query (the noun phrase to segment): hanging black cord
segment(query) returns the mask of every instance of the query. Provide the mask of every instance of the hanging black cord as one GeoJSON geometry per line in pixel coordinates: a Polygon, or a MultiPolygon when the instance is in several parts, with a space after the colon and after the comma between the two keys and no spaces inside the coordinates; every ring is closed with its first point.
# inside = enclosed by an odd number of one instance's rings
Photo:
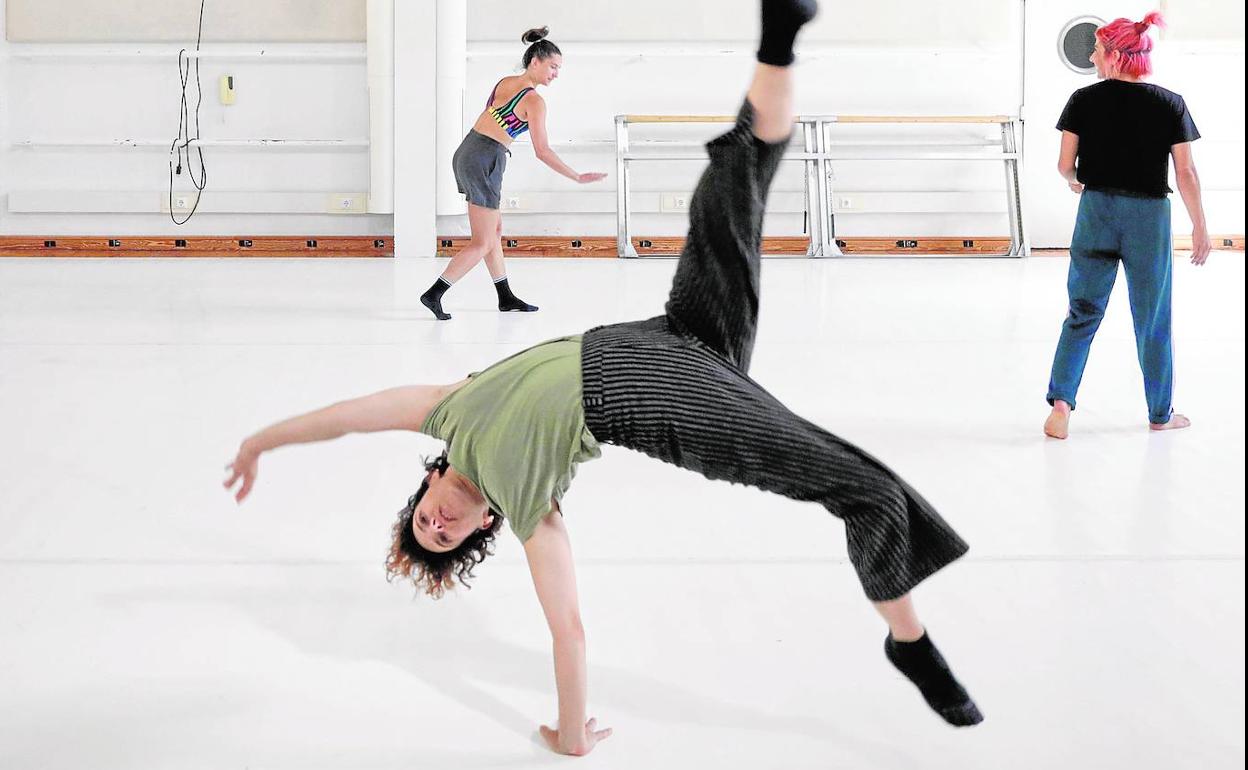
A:
{"type": "Polygon", "coordinates": [[[198,210],[208,179],[202,146],[197,143],[201,139],[200,116],[203,100],[203,92],[200,66],[206,0],[201,0],[194,63],[194,72],[198,94],[194,115],[194,134],[191,134],[191,118],[188,96],[188,89],[192,66],[186,49],[180,50],[178,59],[181,88],[178,134],[171,146],[169,162],[169,205],[171,218],[176,226],[186,225],[198,210]],[[183,221],[178,219],[175,204],[175,176],[180,176],[185,168],[196,191],[194,206],[183,221]],[[198,179],[192,165],[192,150],[196,155],[200,171],[198,179]]]}

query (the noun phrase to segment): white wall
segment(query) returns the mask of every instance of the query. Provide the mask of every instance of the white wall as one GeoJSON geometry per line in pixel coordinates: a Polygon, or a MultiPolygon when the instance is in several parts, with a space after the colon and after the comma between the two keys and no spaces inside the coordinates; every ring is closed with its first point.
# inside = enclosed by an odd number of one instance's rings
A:
{"type": "MultiPolygon", "coordinates": [[[[0,234],[199,234],[268,233],[373,234],[397,227],[390,217],[321,214],[329,193],[359,193],[368,189],[368,156],[363,148],[331,150],[212,150],[206,211],[178,230],[160,210],[168,182],[167,149],[36,149],[10,146],[15,141],[143,139],[171,141],[177,125],[176,45],[125,40],[94,44],[12,43],[0,34],[0,234]],[[148,56],[114,56],[102,51],[146,52],[148,56]]],[[[752,67],[756,19],[755,0],[632,0],[628,2],[544,0],[470,0],[465,130],[497,78],[515,71],[523,50],[518,34],[529,27],[548,23],[565,53],[564,77],[546,92],[555,147],[577,169],[613,171],[613,115],[626,112],[727,113],[735,109],[752,67]]],[[[804,38],[798,73],[798,109],[807,113],[1014,113],[1022,102],[1022,3],[1014,0],[875,0],[865,3],[825,3],[825,13],[804,38]]],[[[367,82],[363,43],[349,42],[211,43],[211,50],[237,52],[241,58],[205,61],[204,136],[368,139],[367,82]],[[227,71],[237,77],[240,104],[226,109],[216,102],[216,78],[227,71]],[[279,55],[313,55],[308,61],[243,58],[262,50],[279,55]]],[[[1185,93],[1205,137],[1197,146],[1214,231],[1244,233],[1244,106],[1243,5],[1222,0],[1158,0],[1174,24],[1158,48],[1158,82],[1185,93]]],[[[1006,232],[1002,173],[995,167],[974,168],[961,164],[845,164],[837,168],[838,186],[857,206],[837,217],[839,234],[997,234],[1006,232]]],[[[399,0],[398,111],[407,132],[397,137],[397,194],[409,253],[431,252],[433,182],[450,158],[433,159],[434,89],[433,0],[399,0]]],[[[1072,202],[1053,172],[1053,120],[1070,90],[1087,81],[1059,79],[1052,41],[1035,28],[1029,70],[1028,192],[1035,245],[1061,245],[1070,230],[1072,202]]],[[[516,145],[505,190],[522,205],[505,216],[509,232],[614,235],[614,179],[595,187],[576,187],[534,161],[528,143],[516,145]]],[[[689,190],[701,165],[639,166],[634,180],[640,211],[657,210],[658,192],[689,190]]],[[[801,233],[801,179],[795,166],[779,178],[768,233],[801,233]]],[[[638,233],[682,233],[686,223],[676,214],[641,213],[636,223],[638,233]]],[[[1069,7],[1109,17],[1150,3],[1086,1],[1069,7]]],[[[712,131],[653,129],[643,135],[702,140],[712,131]]],[[[466,233],[465,217],[438,217],[436,232],[466,233]]],[[[1061,0],[1028,0],[1027,6],[1062,16],[1061,0]]],[[[11,1],[0,0],[0,33],[11,1]]],[[[289,0],[265,0],[270,5],[295,7],[289,0]]]]}
{"type": "MultiPolygon", "coordinates": [[[[1152,81],[1183,94],[1203,137],[1193,147],[1201,177],[1211,233],[1244,234],[1244,116],[1244,6],[1204,0],[1171,0],[1162,7],[1172,22],[1169,30],[1159,35],[1155,29],[1154,75],[1152,81]]],[[[1027,139],[1026,193],[1030,236],[1034,246],[1068,246],[1078,201],[1055,171],[1061,136],[1053,127],[1071,92],[1094,82],[1094,78],[1073,73],[1059,62],[1054,41],[1068,20],[1088,13],[1107,20],[1123,16],[1137,19],[1158,6],[1157,0],[1117,0],[1094,2],[1079,0],[1028,0],[1027,139]]],[[[1173,203],[1175,233],[1191,233],[1191,223],[1177,195],[1173,203]]]]}
{"type": "MultiPolygon", "coordinates": [[[[548,24],[564,53],[563,77],[544,94],[549,106],[552,141],[568,163],[581,170],[614,171],[613,116],[622,113],[731,113],[736,111],[753,67],[758,22],[756,0],[678,3],[638,0],[625,4],[586,3],[577,5],[541,0],[518,6],[499,0],[479,0],[471,5],[466,126],[471,123],[497,78],[515,71],[525,47],[518,40],[526,28],[548,24]]],[[[952,0],[916,4],[905,0],[882,0],[872,3],[825,3],[825,11],[804,36],[798,74],[799,113],[1015,114],[1021,102],[1021,3],[991,3],[973,13],[959,10],[981,5],[952,0]]],[[[1006,234],[1004,171],[997,165],[844,163],[837,168],[838,188],[854,199],[858,209],[838,215],[838,233],[1006,234]],[[880,199],[867,194],[879,190],[911,190],[921,195],[880,199]],[[943,207],[967,212],[956,217],[925,213],[943,207]]],[[[520,199],[519,211],[505,211],[505,227],[514,233],[614,234],[614,179],[590,189],[575,186],[534,161],[527,139],[516,145],[505,181],[506,195],[520,199]]],[[[657,211],[658,193],[691,189],[702,164],[691,163],[636,165],[633,178],[639,212],[657,211]]],[[[800,164],[788,164],[777,181],[767,228],[772,234],[799,234],[803,229],[800,164]]],[[[679,215],[642,213],[634,219],[638,234],[682,234],[687,223],[679,215]]],[[[996,129],[894,129],[900,137],[996,138],[996,129]]],[[[636,136],[705,140],[722,126],[682,131],[668,127],[638,131],[636,136]]],[[[465,217],[439,217],[440,233],[466,233],[465,217]]]]}
{"type": "MultiPolygon", "coordinates": [[[[613,171],[613,116],[618,113],[725,113],[734,110],[751,68],[757,23],[755,0],[673,3],[662,0],[570,4],[549,0],[516,4],[501,0],[476,0],[471,4],[466,129],[496,79],[516,69],[523,47],[517,38],[525,28],[547,24],[565,54],[564,76],[546,92],[555,147],[577,169],[613,171]]],[[[823,16],[803,37],[798,74],[798,109],[803,112],[913,114],[1017,113],[1023,101],[1022,2],[876,0],[870,3],[825,3],[823,16]]],[[[1174,24],[1157,51],[1157,81],[1186,94],[1206,138],[1196,148],[1209,192],[1207,204],[1214,231],[1244,233],[1243,5],[1215,0],[1158,0],[1142,10],[1162,5],[1174,24]]],[[[838,216],[839,234],[1003,234],[1007,230],[1001,170],[964,164],[846,164],[837,167],[837,186],[859,206],[838,216]],[[911,191],[912,195],[873,195],[885,191],[911,191]],[[935,208],[961,213],[933,214],[935,208]]],[[[1057,29],[1029,31],[1028,108],[1031,159],[1025,192],[1033,209],[1030,221],[1034,245],[1065,246],[1074,214],[1066,188],[1052,170],[1055,161],[1052,126],[1070,90],[1090,82],[1060,68],[1055,55],[1057,29]]],[[[521,233],[614,234],[614,180],[596,188],[578,188],[536,163],[527,144],[517,144],[505,183],[505,195],[519,200],[520,209],[504,212],[508,231],[521,233]]],[[[638,166],[634,184],[639,211],[656,210],[659,192],[689,190],[700,165],[638,166]]],[[[792,235],[802,231],[800,173],[792,167],[778,181],[767,232],[792,235]]],[[[1027,5],[1062,21],[1082,13],[1143,15],[1138,3],[1050,0],[1028,0],[1027,5]]],[[[686,223],[678,215],[641,214],[635,231],[650,234],[681,233],[686,223]]],[[[465,217],[439,217],[439,233],[466,233],[465,217]]],[[[646,136],[705,138],[710,133],[652,129],[646,136]]],[[[911,129],[893,133],[932,139],[948,133],[911,129]]],[[[1176,205],[1176,227],[1189,228],[1180,205],[1176,205]]]]}
{"type": "MultiPolygon", "coordinates": [[[[104,3],[79,0],[7,0],[8,40],[15,42],[64,42],[163,41],[180,40],[195,33],[202,0],[110,0],[104,3]]],[[[312,0],[208,0],[204,22],[204,40],[217,42],[256,41],[314,41],[363,42],[365,38],[365,0],[335,0],[331,3],[312,0]]]]}
{"type": "MultiPolygon", "coordinates": [[[[331,193],[365,194],[370,186],[367,146],[330,149],[207,149],[209,184],[200,213],[186,226],[178,229],[162,211],[168,199],[168,145],[177,134],[179,98],[177,50],[194,47],[195,18],[189,18],[187,39],[178,44],[140,43],[120,38],[104,44],[14,43],[0,33],[0,234],[323,234],[378,234],[392,231],[392,216],[327,215],[331,193]],[[25,146],[20,143],[113,141],[120,139],[159,142],[159,146],[134,148],[25,146]]],[[[206,97],[201,115],[205,139],[337,139],[368,142],[369,118],[365,48],[362,42],[330,43],[210,43],[205,49],[233,57],[206,59],[201,66],[206,97]],[[217,82],[223,73],[235,76],[239,103],[229,108],[218,103],[217,82]]],[[[223,26],[212,14],[222,7],[209,0],[206,28],[223,26]]],[[[314,31],[322,22],[309,17],[305,29],[314,31]]],[[[0,26],[7,15],[6,0],[0,0],[0,26]]],[[[300,17],[287,15],[286,23],[298,27],[300,17]]],[[[199,3],[190,3],[189,13],[196,14],[199,3]]]]}
{"type": "MultiPolygon", "coordinates": [[[[632,0],[622,3],[587,2],[570,4],[559,0],[530,0],[522,5],[504,0],[472,0],[469,31],[473,40],[517,42],[522,32],[529,27],[548,25],[552,30],[552,39],[586,41],[757,41],[759,13],[757,0],[726,0],[677,2],[670,0],[632,0]]],[[[935,41],[957,41],[993,47],[999,44],[999,30],[1016,13],[1009,2],[969,3],[965,0],[926,0],[922,4],[907,0],[876,0],[854,3],[829,0],[822,5],[820,17],[802,33],[808,43],[832,42],[845,44],[920,47],[935,41]]]]}
{"type": "Polygon", "coordinates": [[[1158,0],[1157,6],[1164,12],[1168,22],[1168,31],[1162,36],[1174,41],[1198,42],[1207,44],[1221,42],[1243,45],[1245,29],[1245,5],[1241,3],[1225,0],[1158,0]]]}

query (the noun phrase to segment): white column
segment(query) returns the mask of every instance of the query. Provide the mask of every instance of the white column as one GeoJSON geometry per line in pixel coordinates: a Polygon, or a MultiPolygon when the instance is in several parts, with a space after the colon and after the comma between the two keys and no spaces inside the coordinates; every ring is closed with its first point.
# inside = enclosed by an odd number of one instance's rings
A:
{"type": "Polygon", "coordinates": [[[394,124],[395,136],[403,139],[395,142],[394,166],[395,178],[395,221],[396,255],[400,257],[432,257],[436,246],[436,199],[434,182],[436,170],[436,129],[430,114],[430,95],[435,90],[437,35],[432,3],[427,0],[399,0],[395,6],[395,117],[394,124]]]}
{"type": "Polygon", "coordinates": [[[466,204],[455,183],[451,164],[453,155],[464,135],[464,104],[467,69],[468,3],[463,0],[437,0],[437,78],[436,83],[437,125],[437,214],[441,216],[464,215],[467,211],[466,204]]]}
{"type": "Polygon", "coordinates": [[[367,50],[368,84],[370,108],[370,173],[369,214],[394,214],[394,90],[395,76],[394,47],[395,33],[394,24],[395,0],[367,0],[367,50]]]}

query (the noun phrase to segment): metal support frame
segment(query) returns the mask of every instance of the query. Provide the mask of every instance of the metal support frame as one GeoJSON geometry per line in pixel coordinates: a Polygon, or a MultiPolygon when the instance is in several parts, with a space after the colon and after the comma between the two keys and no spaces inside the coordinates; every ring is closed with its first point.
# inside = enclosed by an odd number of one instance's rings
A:
{"type": "Polygon", "coordinates": [[[1023,199],[1020,164],[1021,154],[1018,150],[1018,137],[1021,121],[1016,118],[1001,124],[1002,144],[1005,156],[1005,170],[1007,190],[1007,203],[1010,221],[1011,235],[1011,249],[1008,256],[1015,257],[1022,257],[1030,255],[1030,247],[1024,226],[1023,209],[1023,199]]]}
{"type": "Polygon", "coordinates": [[[819,249],[811,256],[822,257],[844,257],[836,238],[836,212],[833,204],[836,178],[834,169],[826,154],[830,138],[822,120],[817,119],[809,121],[818,139],[819,152],[824,156],[820,162],[820,206],[821,218],[825,224],[824,237],[819,249]]]}
{"type": "MultiPolygon", "coordinates": [[[[1007,256],[1020,257],[1029,255],[1029,244],[1025,238],[1018,143],[1019,118],[1009,116],[846,116],[815,115],[796,117],[802,151],[785,153],[784,161],[803,161],[805,172],[805,203],[810,235],[809,257],[844,257],[836,239],[834,201],[835,178],[832,161],[990,161],[1004,163],[1011,246],[1007,256]],[[1000,126],[1000,142],[988,142],[981,146],[1000,146],[1000,153],[950,152],[918,152],[866,155],[836,154],[830,130],[838,123],[854,124],[995,124],[1000,126]]],[[[644,160],[704,160],[706,153],[634,153],[630,141],[629,126],[634,123],[730,123],[736,119],[730,116],[616,116],[617,252],[622,259],[639,257],[631,238],[631,186],[630,163],[644,160]]]]}
{"type": "Polygon", "coordinates": [[[631,189],[627,156],[629,152],[628,116],[619,115],[615,117],[616,133],[616,154],[617,158],[616,171],[617,193],[617,255],[621,258],[635,258],[640,257],[631,243],[631,216],[630,199],[631,189]]]}

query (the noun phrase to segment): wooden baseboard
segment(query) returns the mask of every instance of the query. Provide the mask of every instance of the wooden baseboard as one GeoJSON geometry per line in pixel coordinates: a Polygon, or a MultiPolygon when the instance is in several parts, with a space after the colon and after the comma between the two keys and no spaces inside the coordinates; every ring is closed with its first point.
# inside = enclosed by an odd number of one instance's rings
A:
{"type": "MultiPolygon", "coordinates": [[[[633,239],[633,245],[640,256],[677,255],[681,253],[686,239],[682,237],[639,237],[633,239]]],[[[802,256],[807,253],[809,246],[809,239],[804,237],[770,237],[763,240],[763,254],[780,256],[802,256]]],[[[611,243],[610,249],[614,255],[616,249],[615,239],[608,239],[611,243]]]]}
{"type": "MultiPolygon", "coordinates": [[[[937,237],[857,237],[836,240],[846,255],[896,254],[935,255],[1004,255],[1009,251],[1009,238],[937,237]]],[[[618,257],[616,239],[611,237],[523,236],[505,236],[504,252],[507,256],[526,257],[572,257],[613,258],[618,257]]],[[[633,237],[633,246],[641,256],[673,255],[681,252],[685,238],[673,236],[633,237]]],[[[808,252],[809,238],[799,237],[764,237],[763,254],[781,256],[802,256],[808,252]]],[[[438,257],[450,257],[469,244],[468,236],[445,236],[439,238],[436,253],[438,257]]]]}
{"type": "Polygon", "coordinates": [[[837,239],[837,244],[847,256],[893,255],[940,256],[1003,256],[1009,253],[1011,242],[1008,237],[915,237],[862,237],[837,239]]]}
{"type": "Polygon", "coordinates": [[[167,258],[313,258],[322,257],[345,258],[394,257],[394,238],[387,236],[289,236],[188,237],[184,239],[172,237],[68,237],[0,236],[0,257],[119,258],[154,257],[167,258]]]}
{"type": "MultiPolygon", "coordinates": [[[[903,237],[852,237],[837,239],[837,243],[846,256],[901,255],[928,256],[1001,256],[1009,253],[1010,240],[1003,237],[931,237],[925,236],[903,237]]],[[[556,257],[617,258],[616,238],[610,237],[525,236],[505,236],[504,252],[507,256],[524,257],[556,257]]],[[[640,256],[678,255],[684,243],[684,237],[635,237],[632,243],[640,256]]],[[[809,241],[804,237],[774,237],[763,240],[763,253],[767,255],[788,256],[802,256],[807,252],[809,241]]],[[[436,253],[437,257],[450,257],[469,244],[468,236],[445,236],[439,238],[436,253]]],[[[1244,235],[1219,235],[1212,238],[1215,249],[1244,251],[1244,235]]],[[[1174,248],[1181,251],[1191,249],[1191,236],[1179,236],[1174,239],[1174,248]]]]}
{"type": "MultiPolygon", "coordinates": [[[[1223,252],[1232,251],[1245,251],[1245,237],[1241,235],[1211,236],[1214,250],[1223,252]]],[[[1045,257],[1069,257],[1070,253],[1069,248],[1037,248],[1032,250],[1033,255],[1045,257]]],[[[1190,252],[1192,247],[1192,238],[1188,236],[1176,236],[1173,240],[1173,248],[1175,252],[1190,252]]]]}
{"type": "MultiPolygon", "coordinates": [[[[119,237],[0,236],[0,257],[121,258],[151,257],[220,258],[389,258],[395,253],[393,236],[306,236],[207,237],[119,237]]],[[[837,240],[845,255],[912,254],[916,256],[986,256],[1007,254],[1010,241],[1004,238],[919,237],[852,237],[837,240]]],[[[563,236],[509,236],[504,239],[504,254],[517,257],[548,257],[617,258],[616,239],[608,236],[578,238],[563,236]]],[[[677,255],[682,250],[684,237],[634,237],[633,244],[641,256],[677,255]]],[[[763,239],[763,254],[782,256],[800,256],[806,253],[809,241],[804,237],[776,237],[763,239]]],[[[469,237],[439,237],[436,252],[439,257],[450,257],[469,244],[469,237]]],[[[1244,251],[1245,235],[1219,235],[1212,238],[1216,250],[1244,251]]],[[[1191,250],[1191,236],[1179,236],[1174,239],[1175,250],[1191,250]]]]}
{"type": "MultiPolygon", "coordinates": [[[[519,257],[562,257],[617,258],[616,238],[610,237],[525,236],[509,235],[502,239],[505,255],[519,257]]],[[[451,257],[469,245],[471,239],[467,236],[439,236],[434,256],[441,257],[451,257]]]]}
{"type": "MultiPolygon", "coordinates": [[[[1215,251],[1245,251],[1245,235],[1216,235],[1210,237],[1215,251]]],[[[1192,247],[1192,238],[1188,236],[1175,236],[1174,241],[1174,249],[1181,251],[1190,251],[1192,247]]]]}

